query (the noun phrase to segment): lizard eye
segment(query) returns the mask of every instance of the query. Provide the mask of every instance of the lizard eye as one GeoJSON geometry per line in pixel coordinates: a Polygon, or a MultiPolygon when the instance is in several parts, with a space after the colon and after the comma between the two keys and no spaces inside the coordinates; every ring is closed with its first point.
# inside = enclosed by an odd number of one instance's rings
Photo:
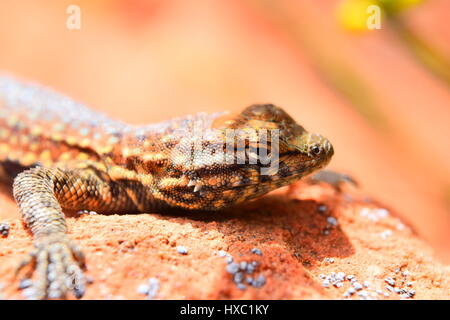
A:
{"type": "Polygon", "coordinates": [[[317,155],[319,155],[321,153],[322,149],[319,145],[316,144],[312,146],[310,150],[312,154],[317,155]]]}

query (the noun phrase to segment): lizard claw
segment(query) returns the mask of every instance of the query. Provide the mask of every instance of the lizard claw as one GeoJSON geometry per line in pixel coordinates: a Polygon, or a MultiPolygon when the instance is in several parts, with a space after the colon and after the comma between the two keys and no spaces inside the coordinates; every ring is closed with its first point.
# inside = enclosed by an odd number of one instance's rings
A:
{"type": "Polygon", "coordinates": [[[345,183],[349,183],[356,187],[358,187],[359,186],[356,180],[354,179],[350,176],[346,174],[333,171],[329,170],[322,170],[317,173],[313,175],[308,179],[312,183],[324,182],[329,184],[335,188],[336,190],[341,191],[341,185],[345,183]]]}
{"type": "Polygon", "coordinates": [[[68,292],[72,291],[76,298],[81,298],[85,292],[86,280],[83,271],[85,268],[85,261],[84,256],[79,247],[66,237],[56,237],[45,237],[35,241],[35,248],[27,258],[18,267],[17,272],[27,265],[31,264],[32,268],[25,278],[22,283],[34,272],[36,273],[36,280],[25,288],[24,295],[30,299],[62,299],[66,298],[68,292]]]}

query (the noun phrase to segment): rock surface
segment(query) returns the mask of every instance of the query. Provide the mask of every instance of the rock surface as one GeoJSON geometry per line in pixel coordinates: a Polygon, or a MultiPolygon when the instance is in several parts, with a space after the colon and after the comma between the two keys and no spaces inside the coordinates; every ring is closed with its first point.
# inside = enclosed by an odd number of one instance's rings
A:
{"type": "MultiPolygon", "coordinates": [[[[93,214],[73,215],[68,218],[70,234],[85,250],[89,269],[88,274],[92,279],[84,299],[352,299],[450,299],[449,267],[441,264],[434,258],[431,248],[417,237],[406,221],[396,213],[364,195],[362,191],[347,187],[341,194],[330,186],[323,184],[312,185],[305,182],[298,183],[275,191],[260,199],[221,213],[205,213],[188,215],[169,215],[151,214],[125,215],[115,214],[107,215],[93,214]]],[[[32,247],[31,237],[18,217],[3,220],[10,224],[10,234],[0,239],[0,270],[1,296],[8,299],[24,298],[13,275],[14,268],[32,247]]],[[[2,197],[4,203],[12,203],[2,197]]]]}
{"type": "MultiPolygon", "coordinates": [[[[1,1],[0,9],[0,68],[30,80],[45,84],[115,118],[132,123],[151,123],[197,112],[237,111],[254,102],[273,102],[283,107],[308,130],[320,132],[331,140],[336,152],[330,165],[333,170],[344,170],[359,179],[364,191],[346,190],[349,195],[339,194],[327,186],[310,186],[300,183],[277,191],[258,201],[225,213],[178,216],[149,214],[135,215],[88,215],[68,218],[71,235],[86,251],[90,275],[95,281],[88,289],[85,299],[146,298],[146,294],[157,299],[180,298],[342,298],[353,286],[352,298],[371,296],[374,290],[378,298],[400,299],[404,285],[411,283],[405,292],[415,291],[414,299],[449,298],[450,229],[450,150],[447,146],[450,95],[448,85],[430,73],[386,22],[380,30],[356,35],[336,27],[336,9],[341,0],[323,1],[218,1],[82,1],[82,30],[71,31],[66,28],[66,11],[72,0],[57,1],[1,1]],[[227,252],[237,262],[259,262],[252,275],[257,287],[247,285],[242,291],[233,281],[244,277],[228,272],[227,252]],[[329,79],[348,86],[372,108],[366,110],[343,93],[329,79]],[[434,257],[431,246],[448,265],[443,267],[434,257]],[[340,281],[341,273],[354,276],[358,281],[340,281]],[[420,236],[412,231],[404,217],[411,221],[420,236]],[[368,115],[363,110],[383,116],[379,119],[368,115]],[[381,202],[367,201],[366,194],[381,202]],[[394,280],[395,288],[386,288],[394,280]],[[262,255],[251,252],[258,248],[262,255]]],[[[0,236],[0,294],[7,298],[22,298],[12,274],[15,267],[32,247],[31,237],[23,227],[17,208],[9,196],[10,189],[0,184],[0,223],[9,222],[8,238],[0,236]]],[[[448,20],[450,2],[446,0],[430,0],[404,13],[405,22],[443,56],[448,58],[450,27],[448,20]]],[[[236,264],[228,268],[235,273],[236,264]]]]}
{"type": "MultiPolygon", "coordinates": [[[[357,35],[337,26],[336,11],[342,0],[314,1],[279,0],[275,1],[236,0],[220,1],[148,1],[142,0],[82,1],[82,29],[75,31],[66,29],[66,11],[74,0],[0,1],[0,35],[0,69],[53,88],[114,118],[131,123],[148,124],[198,112],[237,112],[252,103],[273,103],[281,106],[306,129],[323,135],[331,141],[336,152],[330,165],[336,171],[344,170],[358,178],[367,193],[408,217],[423,239],[427,240],[445,262],[450,263],[450,149],[442,146],[448,146],[450,110],[450,92],[447,84],[434,75],[418,60],[388,23],[383,22],[382,29],[357,35]]],[[[448,16],[450,0],[428,0],[404,13],[404,20],[443,57],[449,57],[450,31],[448,16]]]]}

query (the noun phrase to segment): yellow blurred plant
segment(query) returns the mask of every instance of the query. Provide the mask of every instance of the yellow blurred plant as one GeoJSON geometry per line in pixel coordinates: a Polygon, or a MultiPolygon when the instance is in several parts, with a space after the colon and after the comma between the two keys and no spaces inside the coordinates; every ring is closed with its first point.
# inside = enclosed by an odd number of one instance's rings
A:
{"type": "Polygon", "coordinates": [[[337,13],[338,15],[338,20],[341,25],[347,29],[357,31],[361,31],[368,30],[367,23],[370,13],[368,10],[371,6],[377,6],[380,10],[382,16],[391,16],[411,7],[423,2],[423,0],[344,0],[340,2],[337,13]]]}
{"type": "Polygon", "coordinates": [[[404,23],[399,13],[405,10],[424,2],[423,0],[342,0],[337,9],[337,19],[341,26],[348,30],[361,32],[370,30],[369,23],[370,16],[374,14],[372,9],[376,6],[379,11],[380,18],[383,23],[388,23],[391,28],[396,32],[405,45],[418,60],[434,74],[450,85],[450,64],[449,57],[447,57],[434,47],[425,39],[421,37],[404,23]]]}

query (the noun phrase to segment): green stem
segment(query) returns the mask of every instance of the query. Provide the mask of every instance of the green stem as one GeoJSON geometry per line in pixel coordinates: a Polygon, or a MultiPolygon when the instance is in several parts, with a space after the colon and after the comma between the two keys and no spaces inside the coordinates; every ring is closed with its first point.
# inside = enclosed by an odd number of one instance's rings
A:
{"type": "Polygon", "coordinates": [[[428,70],[441,79],[448,85],[450,85],[450,61],[435,48],[421,37],[415,33],[400,19],[393,15],[389,15],[389,20],[394,29],[397,33],[404,44],[410,49],[413,54],[428,70]]]}

